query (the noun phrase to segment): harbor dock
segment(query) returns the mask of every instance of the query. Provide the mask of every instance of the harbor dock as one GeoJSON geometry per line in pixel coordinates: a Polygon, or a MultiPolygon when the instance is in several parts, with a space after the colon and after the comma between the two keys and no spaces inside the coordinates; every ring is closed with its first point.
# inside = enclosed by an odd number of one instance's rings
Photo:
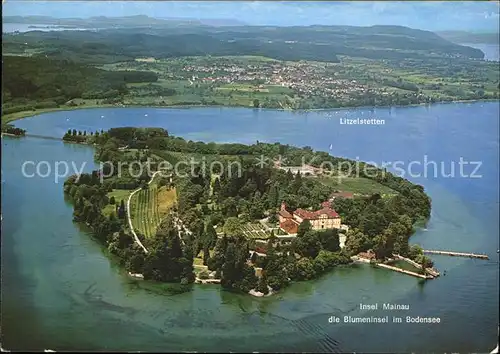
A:
{"type": "Polygon", "coordinates": [[[376,266],[388,269],[395,271],[424,279],[433,279],[435,278],[431,275],[428,275],[420,274],[406,270],[399,268],[395,267],[380,263],[377,263],[376,266]]]}
{"type": "Polygon", "coordinates": [[[457,252],[448,251],[428,250],[423,250],[424,255],[425,254],[433,254],[444,255],[460,257],[476,258],[481,259],[489,259],[488,255],[480,254],[469,253],[457,252]]]}
{"type": "MultiPolygon", "coordinates": [[[[410,259],[397,254],[393,254],[393,257],[396,259],[404,261],[419,269],[422,269],[422,265],[421,265],[414,261],[410,259]]],[[[426,272],[434,277],[438,277],[440,274],[438,271],[432,268],[426,268],[425,270],[426,272]]]]}

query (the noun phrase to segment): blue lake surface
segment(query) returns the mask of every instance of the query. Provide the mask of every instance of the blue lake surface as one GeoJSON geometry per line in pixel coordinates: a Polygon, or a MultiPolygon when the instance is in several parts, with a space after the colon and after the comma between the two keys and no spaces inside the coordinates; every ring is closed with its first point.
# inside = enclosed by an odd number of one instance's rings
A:
{"type": "Polygon", "coordinates": [[[165,127],[171,134],[194,140],[251,143],[256,141],[285,143],[327,151],[331,154],[376,163],[398,163],[406,169],[404,177],[424,186],[433,203],[432,216],[426,230],[420,230],[409,240],[427,248],[483,253],[490,255],[489,261],[438,256],[432,256],[437,268],[447,275],[424,283],[412,277],[368,266],[354,266],[337,269],[316,281],[295,284],[276,296],[264,299],[226,293],[215,286],[195,286],[191,292],[173,295],[157,285],[132,281],[109,259],[84,228],[72,222],[72,208],[64,198],[61,182],[56,184],[53,178],[23,178],[21,171],[24,160],[87,163],[86,170],[94,168],[93,148],[43,139],[2,137],[2,344],[6,349],[208,351],[313,351],[326,352],[355,351],[386,352],[429,351],[450,352],[465,351],[488,352],[496,346],[498,314],[499,184],[499,102],[479,102],[411,107],[295,112],[237,108],[206,108],[184,109],[134,108],[93,109],[55,112],[15,121],[15,125],[35,134],[60,137],[69,129],[93,131],[120,126],[165,127]],[[441,324],[330,324],[328,317],[359,316],[404,316],[440,317],[441,324]],[[407,312],[360,311],[359,303],[389,303],[410,304],[407,312]],[[340,118],[377,118],[386,121],[382,126],[340,125],[340,118]],[[459,171],[460,160],[469,162],[459,171]],[[451,173],[452,164],[455,169],[454,177],[444,177],[451,173]]]}
{"type": "Polygon", "coordinates": [[[475,43],[473,44],[461,44],[463,45],[479,49],[485,54],[484,59],[484,60],[491,61],[500,61],[500,46],[497,42],[497,44],[489,44],[475,43]]]}

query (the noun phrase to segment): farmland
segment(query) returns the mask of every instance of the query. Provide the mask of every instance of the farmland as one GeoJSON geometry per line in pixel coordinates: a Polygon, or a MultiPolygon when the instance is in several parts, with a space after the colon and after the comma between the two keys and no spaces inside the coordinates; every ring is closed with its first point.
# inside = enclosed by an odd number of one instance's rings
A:
{"type": "Polygon", "coordinates": [[[175,189],[164,186],[159,187],[157,183],[153,181],[147,189],[142,189],[133,196],[131,202],[131,215],[133,228],[148,238],[155,235],[158,227],[175,203],[176,199],[176,193],[175,189]]]}

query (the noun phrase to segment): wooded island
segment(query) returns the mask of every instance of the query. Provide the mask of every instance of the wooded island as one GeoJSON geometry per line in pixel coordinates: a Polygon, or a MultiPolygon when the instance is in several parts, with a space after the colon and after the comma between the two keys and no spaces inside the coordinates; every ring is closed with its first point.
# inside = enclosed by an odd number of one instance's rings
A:
{"type": "Polygon", "coordinates": [[[427,267],[433,265],[417,246],[409,247],[408,240],[413,233],[415,224],[424,222],[430,217],[431,203],[423,188],[372,165],[367,173],[366,164],[337,157],[306,147],[300,148],[278,143],[224,144],[197,142],[171,136],[163,128],[141,128],[123,127],[94,133],[68,131],[65,140],[96,144],[96,159],[102,162],[102,169],[78,176],[72,176],[65,182],[64,191],[74,201],[74,220],[91,225],[97,239],[121,260],[122,265],[132,274],[141,274],[145,279],[186,284],[207,279],[219,282],[223,288],[246,292],[254,290],[264,294],[284,288],[293,281],[314,279],[338,265],[350,263],[352,256],[371,250],[376,259],[382,261],[396,254],[408,257],[427,267]],[[282,219],[284,209],[293,216],[298,229],[291,230],[284,226],[287,221],[282,219]],[[262,155],[268,158],[268,164],[256,163],[262,155]],[[133,239],[135,233],[144,249],[133,239]],[[208,171],[206,166],[219,166],[208,171]],[[326,161],[330,169],[322,169],[326,161]],[[306,167],[302,161],[311,161],[306,167]],[[327,222],[331,217],[338,221],[327,222]]]}

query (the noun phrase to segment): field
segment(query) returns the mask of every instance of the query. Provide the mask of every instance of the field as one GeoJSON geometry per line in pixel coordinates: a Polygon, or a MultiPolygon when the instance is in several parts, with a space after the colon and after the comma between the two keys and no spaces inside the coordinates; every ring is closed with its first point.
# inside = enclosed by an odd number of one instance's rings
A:
{"type": "Polygon", "coordinates": [[[340,191],[349,192],[356,194],[369,195],[367,194],[379,193],[382,195],[393,195],[398,194],[394,190],[376,182],[370,179],[361,177],[357,178],[349,177],[343,177],[339,179],[334,177],[319,177],[319,181],[324,184],[328,186],[336,188],[340,191]]]}
{"type": "Polygon", "coordinates": [[[131,212],[132,224],[135,230],[147,237],[151,237],[155,235],[158,227],[176,201],[176,193],[175,189],[169,189],[164,186],[160,187],[154,182],[149,185],[149,188],[141,190],[132,197],[131,204],[131,212]]]}

